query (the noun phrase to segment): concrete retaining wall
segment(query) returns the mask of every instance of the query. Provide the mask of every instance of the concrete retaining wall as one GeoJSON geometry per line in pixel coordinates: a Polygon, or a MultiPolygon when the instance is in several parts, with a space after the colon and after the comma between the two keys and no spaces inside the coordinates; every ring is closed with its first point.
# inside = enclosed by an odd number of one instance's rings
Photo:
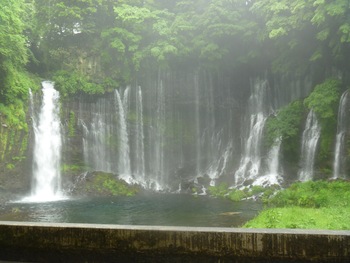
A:
{"type": "Polygon", "coordinates": [[[20,222],[0,222],[0,260],[6,260],[30,262],[317,262],[350,262],[350,231],[321,231],[254,229],[219,228],[168,227],[158,226],[132,226],[81,224],[26,223],[20,222]]]}

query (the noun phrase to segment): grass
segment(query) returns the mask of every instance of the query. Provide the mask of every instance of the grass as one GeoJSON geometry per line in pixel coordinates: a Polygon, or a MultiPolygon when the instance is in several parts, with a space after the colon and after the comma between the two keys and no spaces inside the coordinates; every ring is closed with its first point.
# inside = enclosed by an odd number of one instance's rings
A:
{"type": "Polygon", "coordinates": [[[246,223],[243,227],[250,228],[275,228],[308,229],[318,229],[341,230],[350,230],[350,208],[345,209],[339,208],[305,208],[293,206],[295,207],[271,208],[263,211],[255,218],[246,223]]]}
{"type": "Polygon", "coordinates": [[[243,227],[250,228],[287,228],[310,229],[350,230],[350,182],[344,181],[334,181],[330,182],[324,181],[309,182],[292,184],[289,188],[281,191],[266,201],[266,208],[255,218],[246,223],[243,227]]]}

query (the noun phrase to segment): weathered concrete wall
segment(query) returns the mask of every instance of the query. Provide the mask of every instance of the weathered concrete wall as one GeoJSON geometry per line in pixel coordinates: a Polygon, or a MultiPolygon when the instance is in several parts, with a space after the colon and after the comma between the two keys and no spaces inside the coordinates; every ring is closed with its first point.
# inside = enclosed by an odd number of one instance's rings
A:
{"type": "Polygon", "coordinates": [[[210,228],[138,226],[75,224],[28,223],[18,222],[0,222],[0,260],[9,260],[37,262],[350,262],[350,231],[269,230],[224,228],[210,228]]]}

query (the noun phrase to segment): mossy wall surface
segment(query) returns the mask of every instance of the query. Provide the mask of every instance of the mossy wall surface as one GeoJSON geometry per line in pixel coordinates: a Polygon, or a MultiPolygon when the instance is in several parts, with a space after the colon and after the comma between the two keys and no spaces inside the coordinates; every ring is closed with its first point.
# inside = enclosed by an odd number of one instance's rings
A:
{"type": "Polygon", "coordinates": [[[0,192],[26,191],[29,186],[30,180],[30,171],[27,170],[31,168],[28,161],[32,158],[28,155],[28,140],[30,135],[26,129],[19,129],[9,126],[6,122],[6,118],[0,116],[0,192]]]}
{"type": "Polygon", "coordinates": [[[350,231],[313,231],[291,230],[251,230],[220,228],[159,227],[155,226],[88,225],[84,224],[57,224],[2,222],[0,226],[0,245],[1,249],[0,260],[7,260],[62,262],[86,262],[350,262],[350,231]]]}

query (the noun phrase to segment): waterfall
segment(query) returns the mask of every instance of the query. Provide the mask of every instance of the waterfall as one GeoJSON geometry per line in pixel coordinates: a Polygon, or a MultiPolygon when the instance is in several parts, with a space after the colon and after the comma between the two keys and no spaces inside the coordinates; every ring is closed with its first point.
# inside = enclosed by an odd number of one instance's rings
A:
{"type": "MultiPolygon", "coordinates": [[[[210,183],[211,186],[215,186],[215,180],[219,178],[224,172],[227,166],[228,161],[232,153],[232,146],[233,144],[231,140],[227,145],[222,155],[219,154],[215,155],[215,160],[213,154],[212,161],[209,165],[209,167],[206,172],[211,180],[210,183]]],[[[218,149],[222,148],[221,147],[221,142],[218,146],[218,149]]]]}
{"type": "Polygon", "coordinates": [[[132,181],[131,175],[130,158],[130,150],[129,145],[128,132],[126,120],[126,115],[128,111],[128,94],[129,88],[125,89],[124,94],[123,101],[118,91],[119,90],[115,90],[115,97],[117,109],[119,129],[119,147],[118,170],[119,176],[128,182],[132,181]]]}
{"type": "Polygon", "coordinates": [[[93,155],[92,159],[92,163],[91,163],[95,170],[100,171],[104,171],[108,172],[112,171],[111,164],[111,160],[109,159],[108,148],[106,141],[109,135],[108,127],[103,119],[103,115],[96,113],[95,114],[93,121],[91,124],[91,141],[92,150],[89,154],[93,155]]]}
{"type": "Polygon", "coordinates": [[[36,122],[34,106],[34,99],[33,94],[31,89],[29,89],[29,112],[31,119],[31,120],[33,123],[33,127],[37,126],[36,125],[36,122]]]}
{"type": "Polygon", "coordinates": [[[60,164],[61,156],[61,132],[59,114],[59,93],[54,88],[54,83],[45,80],[42,85],[43,98],[38,120],[33,115],[33,125],[35,140],[34,144],[33,163],[33,180],[31,196],[24,199],[24,201],[39,202],[55,201],[63,198],[61,191],[60,164]]]}
{"type": "Polygon", "coordinates": [[[195,119],[196,139],[196,172],[197,176],[201,176],[201,164],[202,160],[201,143],[201,135],[200,116],[200,98],[199,83],[198,76],[197,73],[194,77],[194,88],[195,108],[195,119]]]}
{"type": "Polygon", "coordinates": [[[142,91],[140,86],[138,86],[136,96],[136,142],[135,159],[136,163],[135,174],[137,178],[137,182],[138,181],[145,186],[146,181],[145,174],[145,170],[144,149],[144,138],[143,117],[143,108],[142,91]]]}
{"type": "Polygon", "coordinates": [[[347,129],[347,118],[346,114],[348,109],[348,105],[349,89],[342,94],[339,105],[338,114],[337,128],[336,141],[334,153],[333,174],[333,179],[341,178],[345,178],[345,163],[346,165],[345,148],[346,143],[345,141],[345,137],[347,129]]]}
{"type": "MultiPolygon", "coordinates": [[[[218,108],[215,102],[216,96],[219,95],[214,87],[213,75],[204,72],[202,76],[198,73],[194,75],[193,80],[194,87],[192,96],[194,96],[193,115],[194,120],[193,124],[195,125],[194,129],[195,135],[194,141],[195,159],[196,163],[195,167],[196,181],[200,178],[206,178],[210,179],[210,185],[214,186],[218,178],[223,175],[227,168],[227,164],[232,156],[233,143],[230,131],[230,121],[225,119],[227,112],[223,111],[219,114],[216,112],[218,108]],[[225,120],[225,127],[221,127],[218,118],[225,120]]],[[[222,105],[224,99],[221,98],[217,101],[222,105]]]]}
{"type": "Polygon", "coordinates": [[[154,151],[153,156],[153,167],[151,168],[150,181],[151,184],[150,187],[156,190],[163,190],[167,181],[165,177],[164,156],[164,150],[163,148],[165,140],[164,136],[165,128],[165,98],[163,81],[159,80],[157,84],[156,93],[156,102],[155,121],[152,133],[152,141],[154,145],[153,149],[154,151]]]}
{"type": "Polygon", "coordinates": [[[112,105],[110,102],[102,98],[98,98],[94,103],[89,103],[87,106],[85,103],[81,103],[78,116],[79,120],[78,122],[82,130],[82,141],[84,157],[84,161],[90,170],[110,172],[115,172],[116,167],[115,160],[116,151],[111,147],[112,143],[111,142],[115,128],[113,122],[114,119],[111,111],[112,105]],[[85,111],[89,111],[88,119],[85,119],[83,115],[86,115],[85,111]]]}
{"type": "Polygon", "coordinates": [[[261,161],[261,147],[262,137],[263,131],[267,117],[266,118],[265,107],[268,106],[266,100],[268,89],[267,80],[257,80],[252,85],[253,89],[250,97],[248,103],[248,117],[246,122],[250,122],[247,130],[243,130],[243,133],[248,135],[249,137],[243,138],[244,142],[244,146],[239,168],[235,173],[235,185],[239,185],[243,183],[246,179],[252,180],[256,179],[260,171],[261,161]]]}
{"type": "Polygon", "coordinates": [[[318,141],[321,133],[321,129],[318,122],[316,114],[311,110],[308,114],[304,131],[302,137],[301,161],[301,168],[299,172],[299,180],[304,181],[312,180],[313,176],[314,162],[315,155],[318,141]]]}
{"type": "Polygon", "coordinates": [[[275,141],[268,154],[267,162],[267,166],[268,170],[266,175],[258,177],[253,183],[253,185],[258,185],[266,187],[267,186],[276,185],[280,185],[283,180],[283,179],[280,174],[280,167],[279,162],[280,150],[282,141],[281,137],[275,139],[275,141]]]}
{"type": "Polygon", "coordinates": [[[227,174],[230,169],[236,142],[234,138],[236,133],[234,123],[231,119],[236,106],[232,106],[232,99],[227,95],[231,90],[231,86],[222,80],[218,86],[225,86],[225,93],[217,92],[215,78],[208,72],[196,72],[196,74],[188,74],[183,79],[172,73],[160,71],[157,79],[151,79],[142,83],[142,89],[138,86],[115,90],[113,96],[109,94],[102,96],[86,97],[82,96],[76,100],[80,104],[76,107],[79,127],[78,133],[82,134],[81,143],[84,149],[82,157],[89,170],[99,170],[117,174],[129,183],[137,183],[146,188],[158,191],[174,191],[179,189],[179,184],[183,184],[180,188],[184,191],[191,190],[191,186],[198,177],[203,177],[198,181],[206,187],[210,184],[214,185],[218,178],[227,174]]]}
{"type": "Polygon", "coordinates": [[[271,149],[268,155],[268,162],[269,174],[273,176],[275,176],[279,174],[279,155],[282,138],[281,139],[280,137],[275,140],[274,144],[271,149]]]}

